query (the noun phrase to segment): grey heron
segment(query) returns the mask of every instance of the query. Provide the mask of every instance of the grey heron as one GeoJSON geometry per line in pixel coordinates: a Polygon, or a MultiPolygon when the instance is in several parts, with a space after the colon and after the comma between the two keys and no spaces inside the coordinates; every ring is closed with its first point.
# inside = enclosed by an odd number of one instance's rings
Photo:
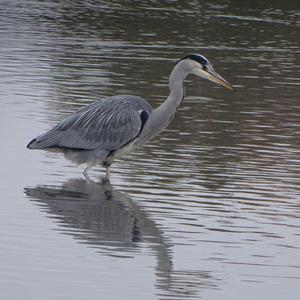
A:
{"type": "Polygon", "coordinates": [[[215,71],[211,63],[203,56],[199,54],[193,54],[186,56],[176,63],[169,77],[169,87],[170,93],[166,100],[159,106],[153,109],[151,105],[141,97],[129,95],[125,95],[113,96],[103,100],[91,104],[76,112],[60,122],[57,126],[33,139],[26,147],[30,149],[54,149],[63,152],[67,159],[77,164],[87,164],[84,175],[88,177],[88,170],[95,165],[102,164],[106,169],[106,179],[109,180],[110,172],[110,167],[113,160],[133,151],[138,147],[142,145],[165,129],[173,117],[184,98],[184,87],[183,83],[186,77],[191,74],[210,80],[230,90],[234,90],[233,86],[231,85],[215,71]]]}

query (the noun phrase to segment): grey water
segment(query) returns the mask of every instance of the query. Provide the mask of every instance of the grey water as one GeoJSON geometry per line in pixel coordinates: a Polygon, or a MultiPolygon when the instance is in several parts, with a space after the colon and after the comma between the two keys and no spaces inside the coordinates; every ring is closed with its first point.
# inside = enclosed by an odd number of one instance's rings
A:
{"type": "Polygon", "coordinates": [[[300,76],[300,52],[299,47],[300,1],[99,1],[1,0],[0,5],[0,137],[1,141],[0,264],[0,299],[56,299],[121,299],[298,299],[300,291],[300,76]],[[104,170],[96,167],[91,175],[95,182],[88,181],[82,176],[83,167],[73,166],[59,154],[27,150],[26,143],[84,105],[117,94],[134,94],[145,97],[154,107],[163,102],[168,93],[168,75],[177,60],[189,53],[200,53],[209,58],[217,71],[236,87],[238,95],[200,79],[190,76],[186,83],[187,95],[182,106],[168,128],[159,136],[136,153],[112,165],[111,185],[100,180],[104,170]]]}

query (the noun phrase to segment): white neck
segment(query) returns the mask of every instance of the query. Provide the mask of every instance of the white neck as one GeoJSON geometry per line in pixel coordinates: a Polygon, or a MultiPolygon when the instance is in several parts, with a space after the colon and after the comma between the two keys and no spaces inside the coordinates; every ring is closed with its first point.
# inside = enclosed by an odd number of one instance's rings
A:
{"type": "Polygon", "coordinates": [[[184,60],[176,64],[170,75],[169,80],[169,85],[170,93],[166,100],[159,106],[153,110],[146,124],[148,123],[149,128],[151,132],[155,132],[155,135],[164,129],[169,123],[176,112],[182,101],[184,97],[184,88],[183,84],[184,80],[190,72],[185,65],[184,60]]]}
{"type": "Polygon", "coordinates": [[[153,110],[148,119],[146,123],[142,133],[139,138],[140,141],[145,141],[155,136],[161,132],[169,123],[176,112],[182,101],[184,96],[184,88],[183,83],[185,79],[190,72],[191,69],[184,60],[176,64],[170,75],[169,81],[169,85],[170,93],[166,100],[159,106],[153,110]]]}
{"type": "Polygon", "coordinates": [[[169,87],[170,93],[168,97],[165,102],[163,102],[160,106],[155,109],[155,111],[159,111],[161,110],[169,116],[171,116],[176,112],[182,101],[184,96],[184,87],[183,83],[185,79],[189,73],[184,66],[184,62],[179,62],[173,69],[170,75],[169,80],[169,87]]]}

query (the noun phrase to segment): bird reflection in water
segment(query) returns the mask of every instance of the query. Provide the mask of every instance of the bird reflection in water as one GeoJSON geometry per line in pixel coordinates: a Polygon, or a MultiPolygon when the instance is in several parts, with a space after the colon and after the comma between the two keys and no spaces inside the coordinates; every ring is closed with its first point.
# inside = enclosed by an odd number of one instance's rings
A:
{"type": "Polygon", "coordinates": [[[156,269],[156,285],[161,296],[193,297],[197,295],[200,289],[214,287],[211,275],[206,271],[182,270],[174,270],[172,264],[171,249],[172,245],[167,240],[158,226],[137,203],[126,194],[115,190],[108,181],[97,182],[79,178],[66,181],[62,186],[39,186],[32,188],[25,188],[26,195],[39,206],[56,221],[64,234],[70,234],[79,242],[93,246],[102,254],[123,258],[133,257],[140,248],[142,243],[147,245],[157,260],[156,269]]]}

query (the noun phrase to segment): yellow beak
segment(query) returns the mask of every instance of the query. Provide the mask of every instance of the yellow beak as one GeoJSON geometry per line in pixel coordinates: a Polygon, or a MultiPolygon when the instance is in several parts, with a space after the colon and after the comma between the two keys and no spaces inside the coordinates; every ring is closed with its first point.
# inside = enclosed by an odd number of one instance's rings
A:
{"type": "Polygon", "coordinates": [[[207,77],[207,79],[216,83],[232,91],[235,91],[236,93],[236,89],[221,76],[216,72],[214,71],[209,71],[207,77]]]}

